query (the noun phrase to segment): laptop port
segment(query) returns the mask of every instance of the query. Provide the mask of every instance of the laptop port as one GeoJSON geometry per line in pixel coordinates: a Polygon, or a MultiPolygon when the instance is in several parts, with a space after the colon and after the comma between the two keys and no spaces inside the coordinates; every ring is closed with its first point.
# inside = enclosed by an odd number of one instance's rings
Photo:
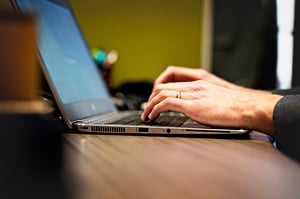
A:
{"type": "Polygon", "coordinates": [[[148,132],[148,128],[138,128],[138,132],[148,132]]]}

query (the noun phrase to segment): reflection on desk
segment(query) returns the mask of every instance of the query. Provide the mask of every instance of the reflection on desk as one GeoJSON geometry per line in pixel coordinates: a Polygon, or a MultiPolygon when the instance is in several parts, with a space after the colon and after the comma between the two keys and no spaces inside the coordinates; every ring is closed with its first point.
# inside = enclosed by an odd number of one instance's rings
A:
{"type": "Polygon", "coordinates": [[[171,137],[104,135],[65,134],[66,141],[65,147],[67,155],[66,168],[73,177],[74,193],[77,198],[128,198],[132,199],[137,198],[245,198],[300,198],[300,165],[288,158],[272,147],[270,142],[263,140],[249,140],[171,137]]]}

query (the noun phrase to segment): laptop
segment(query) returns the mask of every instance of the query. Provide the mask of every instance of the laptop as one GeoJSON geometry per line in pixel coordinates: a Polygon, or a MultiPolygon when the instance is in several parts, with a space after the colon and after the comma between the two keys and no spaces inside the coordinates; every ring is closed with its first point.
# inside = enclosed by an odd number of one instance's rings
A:
{"type": "Polygon", "coordinates": [[[65,0],[11,0],[14,7],[19,13],[34,13],[38,16],[39,34],[37,45],[38,52],[43,71],[60,112],[69,129],[74,129],[78,132],[95,133],[130,134],[246,134],[249,130],[240,129],[215,128],[203,125],[196,122],[179,113],[168,112],[162,114],[155,122],[145,123],[140,120],[141,111],[119,111],[113,102],[104,80],[100,74],[96,65],[91,55],[87,44],[79,27],[69,3],[65,0]],[[165,122],[165,117],[169,120],[165,122]]]}

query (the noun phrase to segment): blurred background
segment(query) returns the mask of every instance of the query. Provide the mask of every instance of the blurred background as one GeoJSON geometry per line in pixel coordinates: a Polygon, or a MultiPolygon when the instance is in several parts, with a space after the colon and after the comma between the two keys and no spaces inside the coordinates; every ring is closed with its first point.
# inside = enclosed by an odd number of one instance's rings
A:
{"type": "MultiPolygon", "coordinates": [[[[175,0],[154,0],[150,1],[130,0],[125,1],[121,0],[100,1],[96,0],[69,0],[88,44],[91,49],[102,49],[106,51],[116,50],[118,54],[118,59],[111,72],[111,84],[114,89],[128,82],[152,82],[168,65],[175,65],[199,68],[203,67],[228,80],[242,85],[256,88],[273,89],[276,85],[276,36],[277,32],[275,0],[229,0],[225,1],[219,0],[187,0],[183,1],[175,0]]],[[[0,7],[10,8],[9,0],[0,0],[0,7]]]]}
{"type": "MultiPolygon", "coordinates": [[[[137,81],[152,80],[169,65],[173,64],[194,67],[200,67],[202,16],[203,0],[188,0],[182,1],[178,0],[166,1],[156,0],[148,1],[130,0],[126,1],[120,0],[101,1],[97,0],[70,0],[71,5],[77,18],[83,33],[85,36],[90,48],[100,48],[109,51],[113,49],[118,51],[119,57],[117,62],[114,66],[111,79],[114,88],[125,82],[137,81]]],[[[9,0],[0,0],[2,7],[10,7],[9,0]]]]}

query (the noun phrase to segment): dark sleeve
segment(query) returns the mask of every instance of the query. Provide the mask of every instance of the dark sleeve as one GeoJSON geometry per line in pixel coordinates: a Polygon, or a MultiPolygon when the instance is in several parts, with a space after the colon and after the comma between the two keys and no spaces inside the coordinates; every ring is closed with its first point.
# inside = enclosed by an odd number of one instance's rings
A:
{"type": "Polygon", "coordinates": [[[274,131],[274,136],[278,149],[295,160],[300,161],[300,95],[286,95],[277,103],[274,109],[273,116],[274,131]]]}

